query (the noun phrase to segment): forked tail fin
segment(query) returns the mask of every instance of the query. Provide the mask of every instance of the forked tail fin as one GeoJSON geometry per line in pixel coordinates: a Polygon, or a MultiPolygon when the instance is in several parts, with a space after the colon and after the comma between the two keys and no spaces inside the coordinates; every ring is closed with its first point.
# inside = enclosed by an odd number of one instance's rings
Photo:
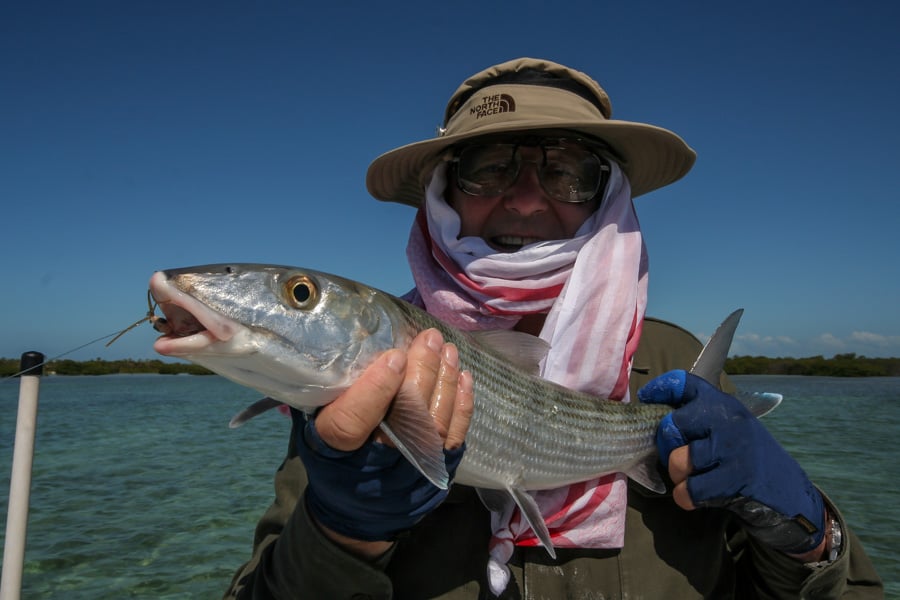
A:
{"type": "MultiPolygon", "coordinates": [[[[739,322],[743,313],[743,309],[738,309],[729,315],[715,331],[698,356],[689,372],[702,378],[718,387],[730,347],[739,322]]],[[[666,488],[657,470],[658,456],[654,453],[631,467],[627,473],[628,477],[646,488],[658,493],[664,493],[666,488]]],[[[781,403],[782,395],[772,393],[751,393],[738,391],[735,396],[754,416],[759,417],[769,413],[781,403]]]]}
{"type": "MultiPolygon", "coordinates": [[[[743,313],[743,309],[738,309],[729,315],[717,329],[701,351],[694,363],[690,372],[718,386],[727,356],[733,340],[734,335],[743,313]]],[[[739,392],[735,395],[748,409],[756,417],[764,416],[776,408],[782,400],[782,395],[773,393],[739,392]]]]}

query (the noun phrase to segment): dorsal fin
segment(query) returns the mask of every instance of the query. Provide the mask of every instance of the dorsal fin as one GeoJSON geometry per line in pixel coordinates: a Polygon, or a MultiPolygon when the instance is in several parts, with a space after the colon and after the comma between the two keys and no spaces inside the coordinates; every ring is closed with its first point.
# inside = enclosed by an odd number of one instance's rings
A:
{"type": "Polygon", "coordinates": [[[488,330],[471,332],[472,337],[476,339],[479,343],[503,357],[515,367],[530,374],[537,375],[540,370],[540,364],[548,354],[550,346],[546,341],[533,335],[513,330],[488,330]]]}

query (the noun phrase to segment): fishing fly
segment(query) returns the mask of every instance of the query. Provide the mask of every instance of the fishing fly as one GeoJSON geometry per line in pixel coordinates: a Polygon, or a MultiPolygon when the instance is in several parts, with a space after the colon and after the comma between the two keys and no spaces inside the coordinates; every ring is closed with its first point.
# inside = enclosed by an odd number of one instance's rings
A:
{"type": "Polygon", "coordinates": [[[170,328],[168,322],[165,318],[155,314],[155,310],[158,305],[153,299],[149,289],[147,293],[148,310],[146,316],[127,327],[121,331],[105,345],[108,347],[129,331],[142,323],[149,321],[155,330],[166,335],[170,332],[170,328]]]}

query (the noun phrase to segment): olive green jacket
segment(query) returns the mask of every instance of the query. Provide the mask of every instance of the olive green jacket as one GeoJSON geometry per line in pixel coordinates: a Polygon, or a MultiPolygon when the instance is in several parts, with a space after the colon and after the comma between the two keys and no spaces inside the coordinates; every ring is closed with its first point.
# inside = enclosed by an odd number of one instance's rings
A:
{"type": "MultiPolygon", "coordinates": [[[[830,513],[837,516],[844,532],[843,550],[836,560],[826,565],[809,566],[759,544],[744,534],[737,520],[725,509],[700,509],[689,512],[678,508],[670,497],[652,494],[630,485],[624,548],[611,550],[557,549],[557,559],[552,559],[543,548],[517,547],[509,565],[512,577],[502,599],[542,599],[589,598],[604,599],[774,598],[780,599],[883,598],[882,585],[865,552],[834,506],[828,503],[830,513]]],[[[491,536],[490,516],[471,487],[454,485],[446,501],[398,541],[393,550],[373,564],[347,554],[324,537],[311,521],[302,498],[307,476],[290,442],[288,456],[275,477],[276,499],[257,526],[252,560],[238,570],[225,597],[248,599],[414,599],[439,598],[449,600],[494,598],[487,585],[488,544],[491,536]]],[[[633,368],[632,393],[651,378],[673,368],[689,368],[700,348],[699,342],[684,330],[662,321],[647,319],[633,368]]]]}

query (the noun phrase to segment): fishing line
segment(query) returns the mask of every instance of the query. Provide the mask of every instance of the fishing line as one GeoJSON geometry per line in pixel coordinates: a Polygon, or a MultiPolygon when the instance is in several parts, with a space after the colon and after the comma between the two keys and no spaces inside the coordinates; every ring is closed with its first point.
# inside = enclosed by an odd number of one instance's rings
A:
{"type": "MultiPolygon", "coordinates": [[[[61,358],[105,339],[115,336],[121,336],[124,332],[129,330],[141,322],[139,322],[130,326],[124,330],[118,330],[100,337],[52,357],[47,359],[38,365],[34,365],[28,369],[3,377],[3,380],[16,377],[35,368],[47,365],[48,363],[61,358]]],[[[106,345],[112,344],[113,340],[106,345]]]]}
{"type": "Polygon", "coordinates": [[[144,322],[149,321],[154,324],[155,329],[158,322],[161,326],[165,324],[165,319],[156,315],[155,311],[157,304],[152,301],[152,297],[148,289],[148,305],[149,309],[146,316],[125,328],[100,337],[74,348],[47,359],[38,365],[34,365],[25,370],[20,371],[11,375],[0,378],[0,381],[7,379],[16,377],[35,368],[44,366],[50,362],[57,360],[72,353],[111,337],[113,338],[104,346],[108,347],[127,332],[144,322]]]}

